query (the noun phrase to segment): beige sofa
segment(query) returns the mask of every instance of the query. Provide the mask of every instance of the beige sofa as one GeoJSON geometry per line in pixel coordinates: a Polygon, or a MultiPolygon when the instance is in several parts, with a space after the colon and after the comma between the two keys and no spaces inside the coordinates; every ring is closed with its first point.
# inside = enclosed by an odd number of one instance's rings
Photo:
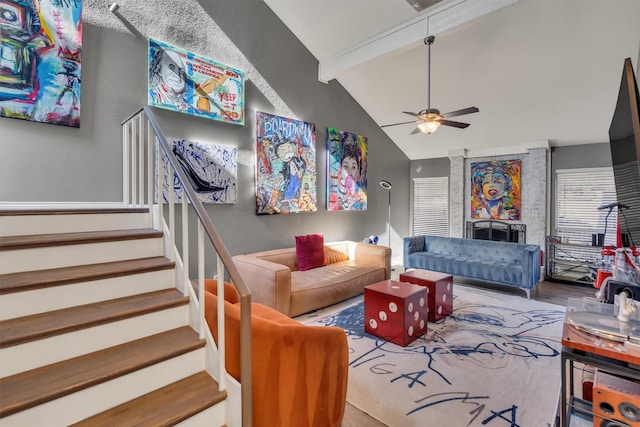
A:
{"type": "Polygon", "coordinates": [[[269,306],[286,315],[292,317],[333,304],[362,293],[364,286],[391,278],[391,249],[387,247],[355,242],[346,241],[340,242],[325,243],[325,254],[327,265],[304,271],[298,270],[295,247],[234,256],[233,259],[242,277],[252,293],[252,301],[269,306]]]}

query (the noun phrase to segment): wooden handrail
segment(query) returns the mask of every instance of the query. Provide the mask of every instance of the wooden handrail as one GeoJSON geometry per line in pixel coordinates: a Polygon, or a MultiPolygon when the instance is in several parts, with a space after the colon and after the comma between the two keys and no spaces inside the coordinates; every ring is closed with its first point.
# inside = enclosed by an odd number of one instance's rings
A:
{"type": "MultiPolygon", "coordinates": [[[[239,295],[241,312],[240,327],[241,398],[242,406],[242,426],[249,427],[252,423],[252,398],[251,394],[252,386],[251,361],[251,293],[242,278],[228,250],[203,206],[180,164],[173,153],[159,125],[151,108],[144,106],[123,121],[122,125],[130,121],[143,111],[148,123],[151,127],[160,147],[161,147],[179,180],[183,193],[189,200],[203,228],[204,232],[212,244],[225,267],[239,295]]],[[[158,197],[162,198],[162,189],[158,189],[158,197]]],[[[161,159],[157,159],[158,169],[160,169],[161,159]]],[[[204,286],[203,282],[200,286],[204,286]]]]}

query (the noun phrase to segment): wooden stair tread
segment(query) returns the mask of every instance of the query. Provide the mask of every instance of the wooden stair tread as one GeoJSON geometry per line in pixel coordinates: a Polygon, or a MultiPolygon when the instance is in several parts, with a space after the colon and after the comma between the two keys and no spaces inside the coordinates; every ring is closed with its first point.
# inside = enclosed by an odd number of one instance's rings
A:
{"type": "Polygon", "coordinates": [[[177,306],[188,304],[190,299],[176,289],[172,288],[95,303],[7,320],[0,322],[0,348],[3,348],[31,341],[99,325],[177,306]]]}
{"type": "Polygon", "coordinates": [[[18,249],[25,249],[43,247],[80,244],[97,243],[115,241],[156,238],[164,236],[161,231],[149,228],[133,229],[81,232],[50,234],[7,236],[0,236],[0,251],[18,249]]]}
{"type": "Polygon", "coordinates": [[[38,405],[130,373],[195,350],[205,346],[205,341],[200,339],[195,331],[187,325],[173,330],[154,335],[60,362],[0,379],[0,388],[2,395],[0,402],[0,418],[25,410],[38,405]]]}
{"type": "Polygon", "coordinates": [[[145,207],[137,208],[129,208],[123,207],[121,208],[54,208],[48,209],[44,208],[32,209],[0,209],[0,216],[19,216],[42,215],[73,215],[96,214],[123,213],[148,213],[149,209],[145,207]]]}
{"type": "Polygon", "coordinates": [[[207,372],[203,371],[103,412],[74,424],[70,427],[103,427],[130,425],[165,427],[172,426],[218,403],[227,397],[227,392],[218,390],[218,384],[207,372]]]}
{"type": "Polygon", "coordinates": [[[87,281],[104,279],[173,268],[176,264],[165,257],[152,257],[129,260],[85,265],[15,273],[0,275],[0,295],[22,291],[38,289],[87,281]]]}

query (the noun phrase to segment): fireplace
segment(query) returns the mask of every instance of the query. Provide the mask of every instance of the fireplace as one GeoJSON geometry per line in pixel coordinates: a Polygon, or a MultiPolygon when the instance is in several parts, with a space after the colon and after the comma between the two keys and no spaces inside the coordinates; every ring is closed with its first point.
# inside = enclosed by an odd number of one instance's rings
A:
{"type": "Polygon", "coordinates": [[[500,241],[519,243],[526,243],[526,224],[515,224],[503,221],[493,220],[481,220],[479,221],[467,221],[466,228],[466,238],[473,239],[500,241]]]}

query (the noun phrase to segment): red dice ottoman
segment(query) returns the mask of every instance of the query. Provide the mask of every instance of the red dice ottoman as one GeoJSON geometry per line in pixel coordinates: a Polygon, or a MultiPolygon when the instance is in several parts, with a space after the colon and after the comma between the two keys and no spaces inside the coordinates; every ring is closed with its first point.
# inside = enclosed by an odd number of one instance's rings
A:
{"type": "Polygon", "coordinates": [[[418,337],[424,335],[427,330],[427,289],[421,286],[390,280],[386,280],[364,287],[364,318],[365,332],[394,343],[401,346],[407,346],[418,337]]]}
{"type": "Polygon", "coordinates": [[[399,279],[401,281],[415,284],[427,287],[428,291],[428,307],[429,311],[428,318],[429,321],[436,321],[447,316],[452,312],[453,304],[453,275],[426,270],[416,269],[400,274],[399,279]]]}

